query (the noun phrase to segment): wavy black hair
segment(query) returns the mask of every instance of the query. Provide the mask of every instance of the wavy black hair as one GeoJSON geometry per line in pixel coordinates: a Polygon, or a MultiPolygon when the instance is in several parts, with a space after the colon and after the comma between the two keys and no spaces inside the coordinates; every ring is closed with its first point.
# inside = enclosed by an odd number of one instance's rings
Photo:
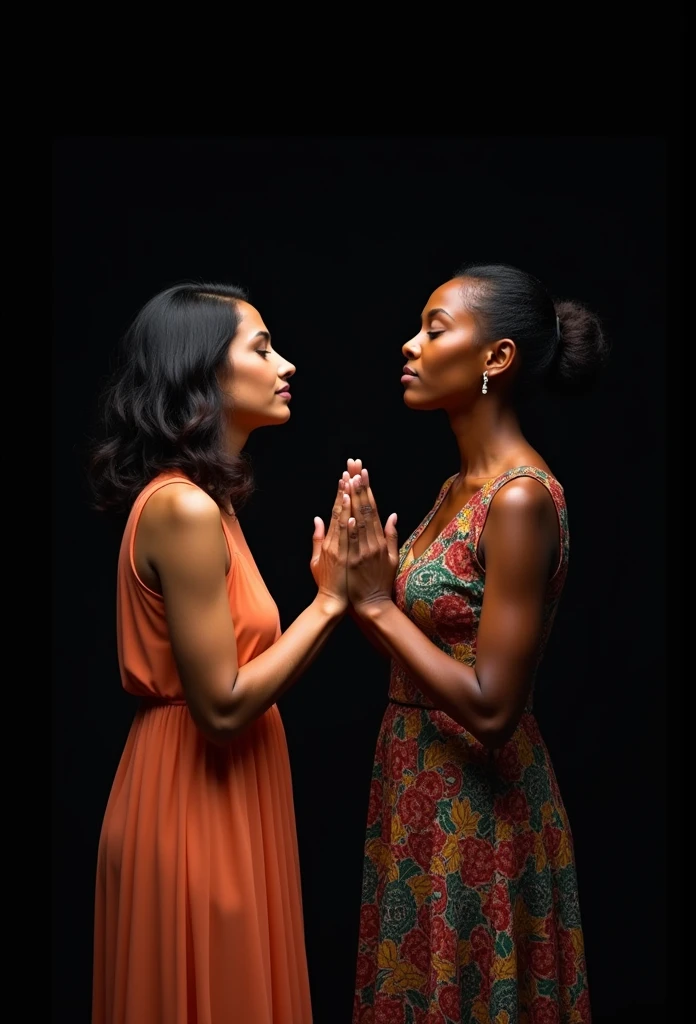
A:
{"type": "Polygon", "coordinates": [[[543,284],[533,275],[508,264],[465,264],[456,271],[454,277],[462,280],[462,297],[465,305],[476,318],[481,342],[507,337],[515,342],[520,358],[520,365],[515,380],[516,391],[528,391],[537,384],[557,393],[580,394],[591,390],[608,357],[609,347],[598,316],[580,302],[568,300],[554,300],[543,284]]]}
{"type": "Polygon", "coordinates": [[[98,402],[100,428],[89,444],[88,477],[96,509],[127,513],[142,488],[162,471],[179,471],[211,495],[221,508],[232,506],[238,510],[254,489],[250,466],[242,454],[230,454],[224,447],[224,398],[217,378],[240,323],[238,300],[247,300],[247,292],[237,285],[183,282],[159,292],[142,307],[123,337],[117,367],[98,402]]]}

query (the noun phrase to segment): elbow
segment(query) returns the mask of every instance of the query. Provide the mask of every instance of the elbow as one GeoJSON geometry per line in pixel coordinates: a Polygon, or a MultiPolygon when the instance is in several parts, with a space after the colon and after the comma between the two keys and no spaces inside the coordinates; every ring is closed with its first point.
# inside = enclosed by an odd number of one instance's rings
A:
{"type": "Polygon", "coordinates": [[[503,747],[513,736],[518,724],[519,716],[500,715],[487,718],[480,723],[475,736],[487,750],[494,751],[503,747]]]}
{"type": "Polygon", "coordinates": [[[225,746],[243,731],[247,723],[240,722],[237,716],[214,714],[209,714],[195,719],[196,725],[206,740],[217,746],[225,746]]]}
{"type": "Polygon", "coordinates": [[[251,721],[249,717],[243,714],[242,710],[237,708],[216,712],[206,721],[205,730],[209,740],[219,746],[224,746],[237,737],[247,728],[251,721]]]}
{"type": "Polygon", "coordinates": [[[239,701],[233,695],[224,701],[216,700],[210,700],[195,708],[190,708],[193,719],[198,729],[207,740],[217,746],[225,746],[243,731],[249,723],[249,719],[239,701]]]}
{"type": "Polygon", "coordinates": [[[223,747],[227,745],[234,736],[234,731],[228,727],[214,721],[206,719],[197,721],[196,724],[200,732],[206,740],[208,742],[216,746],[223,747]]]}

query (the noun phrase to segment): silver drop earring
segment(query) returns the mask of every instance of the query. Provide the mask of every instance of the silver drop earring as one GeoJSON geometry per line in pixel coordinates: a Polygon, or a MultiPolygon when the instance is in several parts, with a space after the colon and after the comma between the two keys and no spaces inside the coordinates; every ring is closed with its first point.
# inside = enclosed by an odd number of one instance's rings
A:
{"type": "Polygon", "coordinates": [[[485,370],[483,373],[483,377],[482,394],[486,394],[488,390],[488,374],[485,370]]]}

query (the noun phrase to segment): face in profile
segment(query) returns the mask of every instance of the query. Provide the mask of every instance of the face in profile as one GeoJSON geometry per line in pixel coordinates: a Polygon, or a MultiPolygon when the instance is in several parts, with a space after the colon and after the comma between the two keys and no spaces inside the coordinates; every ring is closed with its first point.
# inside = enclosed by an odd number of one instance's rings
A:
{"type": "Polygon", "coordinates": [[[247,302],[239,300],[236,305],[241,322],[228,350],[229,375],[220,384],[232,400],[232,414],[234,425],[241,430],[249,431],[261,426],[285,423],[290,417],[290,391],[289,380],[295,372],[295,366],[280,356],[272,347],[270,334],[258,310],[247,302]]]}
{"type": "Polygon", "coordinates": [[[481,394],[483,373],[487,368],[488,346],[482,346],[477,339],[478,330],[475,318],[464,306],[461,290],[467,286],[460,278],[447,282],[434,291],[423,309],[420,332],[401,348],[407,362],[402,377],[405,404],[414,409],[444,409],[451,412],[470,405],[475,398],[481,394]]]}

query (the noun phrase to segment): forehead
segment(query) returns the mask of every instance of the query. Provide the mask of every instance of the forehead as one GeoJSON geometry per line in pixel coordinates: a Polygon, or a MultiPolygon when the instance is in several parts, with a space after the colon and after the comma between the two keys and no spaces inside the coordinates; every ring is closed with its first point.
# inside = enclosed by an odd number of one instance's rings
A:
{"type": "Polygon", "coordinates": [[[263,320],[259,312],[254,306],[243,300],[237,300],[237,310],[240,317],[240,326],[239,331],[245,334],[254,333],[267,330],[263,320]]]}
{"type": "Polygon", "coordinates": [[[463,299],[464,282],[460,279],[452,279],[437,288],[430,296],[423,311],[426,315],[431,309],[442,308],[453,317],[461,316],[467,312],[463,299]]]}

